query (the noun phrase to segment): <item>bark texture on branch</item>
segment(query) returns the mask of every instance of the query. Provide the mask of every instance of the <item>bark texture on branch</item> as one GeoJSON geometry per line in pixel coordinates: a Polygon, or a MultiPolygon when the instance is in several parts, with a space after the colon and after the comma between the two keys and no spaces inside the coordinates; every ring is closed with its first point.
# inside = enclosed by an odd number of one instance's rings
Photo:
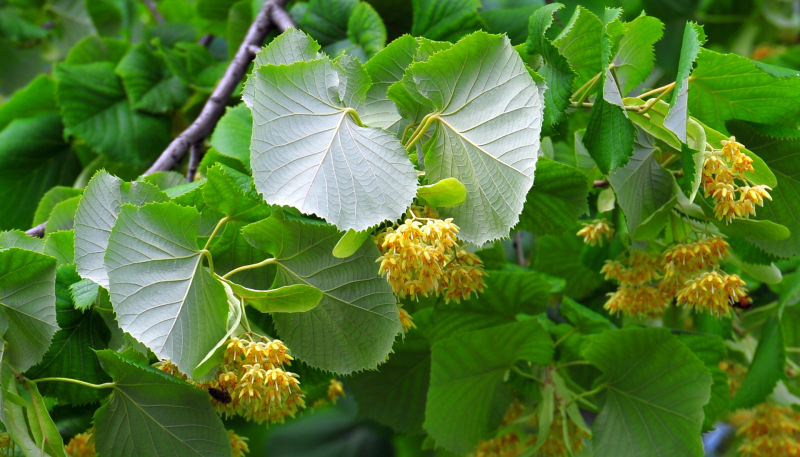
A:
{"type": "Polygon", "coordinates": [[[287,0],[267,0],[253,22],[224,75],[203,108],[200,114],[190,126],[170,143],[166,149],[148,170],[143,174],[146,176],[155,172],[171,170],[186,154],[189,148],[194,144],[198,144],[207,138],[220,118],[224,113],[225,107],[232,94],[242,79],[255,56],[254,49],[260,49],[272,23],[281,31],[293,25],[290,16],[282,9],[287,0]]]}

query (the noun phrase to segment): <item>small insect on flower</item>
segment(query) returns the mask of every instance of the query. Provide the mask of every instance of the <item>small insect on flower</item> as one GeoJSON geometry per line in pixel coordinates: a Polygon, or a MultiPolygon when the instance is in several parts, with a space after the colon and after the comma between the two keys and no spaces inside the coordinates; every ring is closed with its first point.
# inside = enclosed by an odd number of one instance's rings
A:
{"type": "Polygon", "coordinates": [[[603,238],[605,237],[607,241],[612,241],[615,232],[612,224],[605,218],[603,219],[595,220],[590,223],[583,223],[583,228],[578,231],[576,235],[584,237],[584,243],[593,246],[599,243],[601,247],[603,244],[603,238]]]}
{"type": "Polygon", "coordinates": [[[215,388],[209,386],[208,391],[212,398],[221,403],[226,404],[230,403],[232,401],[232,397],[228,391],[215,388]]]}

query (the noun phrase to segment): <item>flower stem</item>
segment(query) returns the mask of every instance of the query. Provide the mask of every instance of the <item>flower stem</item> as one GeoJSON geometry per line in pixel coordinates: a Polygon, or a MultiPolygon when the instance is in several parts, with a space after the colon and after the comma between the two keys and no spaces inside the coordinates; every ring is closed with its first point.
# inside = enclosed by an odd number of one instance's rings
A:
{"type": "Polygon", "coordinates": [[[555,366],[554,367],[555,370],[559,370],[566,367],[575,366],[590,365],[592,364],[588,361],[584,360],[577,360],[579,361],[575,361],[567,362],[563,364],[555,366]]]}
{"type": "Polygon", "coordinates": [[[651,99],[646,102],[643,109],[640,112],[640,114],[644,114],[646,112],[654,105],[666,95],[671,92],[675,86],[675,82],[671,84],[663,87],[667,88],[654,99],[651,99]]]}
{"type": "Polygon", "coordinates": [[[101,384],[94,384],[70,378],[54,377],[50,377],[46,378],[42,378],[34,380],[29,378],[28,380],[35,383],[57,381],[64,382],[68,382],[76,384],[95,389],[101,389],[112,388],[116,386],[116,383],[113,382],[101,384]]]}
{"type": "Polygon", "coordinates": [[[640,98],[650,96],[663,91],[667,91],[671,90],[675,87],[676,83],[674,82],[661,87],[660,87],[639,95],[638,98],[640,98]]]}
{"type": "Polygon", "coordinates": [[[515,365],[510,369],[516,373],[521,376],[525,378],[533,380],[540,384],[544,385],[544,382],[535,376],[531,374],[525,372],[520,369],[516,366],[515,365]]]}
{"type": "Polygon", "coordinates": [[[605,383],[590,391],[584,392],[572,398],[566,405],[567,407],[571,404],[576,401],[580,401],[582,398],[595,395],[603,390],[609,386],[605,383]]]}
{"type": "Polygon", "coordinates": [[[269,258],[254,264],[246,265],[242,266],[230,271],[221,277],[223,279],[227,279],[231,276],[239,272],[251,269],[258,268],[262,266],[268,265],[277,261],[273,258],[269,258]]]}
{"type": "Polygon", "coordinates": [[[574,98],[575,96],[583,91],[580,97],[576,102],[578,105],[582,104],[584,100],[588,97],[588,95],[594,87],[597,82],[600,78],[603,72],[599,72],[599,73],[589,80],[582,86],[576,90],[574,94],[569,98],[574,98]]]}

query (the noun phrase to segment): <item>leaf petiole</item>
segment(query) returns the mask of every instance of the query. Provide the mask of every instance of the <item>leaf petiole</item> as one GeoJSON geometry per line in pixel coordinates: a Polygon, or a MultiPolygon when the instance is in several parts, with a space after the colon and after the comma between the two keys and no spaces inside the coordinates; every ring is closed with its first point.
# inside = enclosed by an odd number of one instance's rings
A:
{"type": "Polygon", "coordinates": [[[565,406],[568,406],[576,401],[580,401],[582,398],[595,395],[608,387],[608,383],[605,383],[590,391],[584,392],[572,398],[565,406]]]}
{"type": "Polygon", "coordinates": [[[113,382],[101,384],[94,384],[70,378],[54,377],[50,377],[46,378],[42,378],[34,380],[32,378],[27,380],[37,384],[41,382],[50,382],[55,381],[64,382],[68,382],[76,384],[95,389],[101,389],[112,388],[116,386],[116,383],[113,382]]]}
{"type": "Polygon", "coordinates": [[[231,276],[241,271],[257,268],[263,266],[268,265],[275,262],[275,258],[269,258],[254,264],[246,265],[242,266],[230,271],[221,277],[223,279],[227,279],[231,276]]]}
{"type": "Polygon", "coordinates": [[[439,120],[438,113],[430,113],[425,116],[406,145],[404,146],[407,151],[421,138],[435,120],[439,120]]]}
{"type": "Polygon", "coordinates": [[[224,225],[227,221],[231,220],[229,216],[225,216],[218,222],[208,239],[203,249],[204,250],[208,250],[209,247],[212,241],[223,224],[224,225]]]}

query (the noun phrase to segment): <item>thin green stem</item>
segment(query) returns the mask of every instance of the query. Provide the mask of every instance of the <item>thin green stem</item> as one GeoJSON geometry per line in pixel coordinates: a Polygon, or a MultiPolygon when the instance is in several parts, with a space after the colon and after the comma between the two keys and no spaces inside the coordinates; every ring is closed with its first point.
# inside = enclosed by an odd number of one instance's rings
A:
{"type": "Polygon", "coordinates": [[[572,398],[565,406],[568,406],[574,402],[578,401],[582,398],[595,395],[606,388],[609,384],[605,383],[590,391],[584,392],[572,398]]]}
{"type": "Polygon", "coordinates": [[[363,127],[364,126],[358,114],[355,109],[349,107],[344,110],[344,112],[351,115],[359,126],[363,127]]]}
{"type": "Polygon", "coordinates": [[[203,256],[207,259],[209,267],[210,272],[213,274],[214,272],[214,268],[212,255],[211,255],[210,251],[204,249],[200,251],[203,256]]]}
{"type": "Polygon", "coordinates": [[[231,276],[239,272],[260,267],[276,262],[275,258],[269,258],[254,264],[246,265],[242,266],[230,271],[221,277],[223,279],[227,279],[231,276]]]}
{"type": "Polygon", "coordinates": [[[672,85],[667,85],[665,90],[654,99],[651,99],[646,102],[643,109],[640,112],[640,114],[644,114],[654,105],[666,95],[672,91],[675,87],[675,83],[670,84],[672,85]]]}
{"type": "Polygon", "coordinates": [[[674,82],[669,84],[668,84],[639,95],[638,98],[641,98],[653,95],[660,92],[668,90],[672,90],[675,87],[676,83],[674,82]]]}
{"type": "Polygon", "coordinates": [[[790,353],[800,353],[800,347],[786,347],[785,350],[790,353]]]}
{"type": "Polygon", "coordinates": [[[248,317],[247,319],[246,312],[246,307],[245,300],[243,297],[239,296],[241,307],[242,318],[241,321],[243,326],[248,333],[252,333],[251,326],[250,328],[248,317]]]}
{"type": "Polygon", "coordinates": [[[223,225],[228,221],[231,219],[227,216],[225,216],[218,222],[208,239],[203,249],[204,250],[208,250],[209,247],[212,241],[221,227],[223,225]]]}
{"type": "Polygon", "coordinates": [[[554,367],[555,370],[559,370],[567,367],[574,366],[590,365],[591,364],[589,361],[583,360],[579,360],[577,361],[573,361],[562,364],[555,366],[554,367]]]}
{"type": "Polygon", "coordinates": [[[572,99],[575,95],[579,93],[585,88],[585,90],[580,97],[576,102],[579,105],[583,103],[583,102],[588,96],[591,91],[599,80],[603,72],[600,72],[592,78],[577,90],[575,92],[571,98],[572,99]]]}
{"type": "Polygon", "coordinates": [[[416,124],[412,123],[410,123],[410,124],[406,126],[402,134],[401,139],[401,143],[403,143],[408,132],[412,130],[416,124]]]}
{"type": "Polygon", "coordinates": [[[512,366],[512,371],[525,378],[533,380],[543,385],[545,383],[544,382],[535,376],[531,374],[525,372],[520,369],[516,366],[512,366]]]}
{"type": "Polygon", "coordinates": [[[424,136],[424,134],[430,126],[432,122],[438,119],[437,113],[430,113],[424,117],[408,142],[405,146],[405,150],[409,151],[412,146],[424,136]]]}
{"type": "Polygon", "coordinates": [[[573,334],[577,331],[577,328],[572,328],[571,330],[566,333],[557,340],[555,342],[552,347],[555,348],[573,334]]]}
{"type": "Polygon", "coordinates": [[[56,377],[50,377],[46,378],[42,378],[34,380],[29,378],[28,380],[37,384],[41,382],[50,382],[55,381],[64,382],[68,382],[76,384],[95,389],[101,389],[112,388],[116,386],[116,383],[113,382],[101,384],[94,384],[70,378],[56,377]]]}

